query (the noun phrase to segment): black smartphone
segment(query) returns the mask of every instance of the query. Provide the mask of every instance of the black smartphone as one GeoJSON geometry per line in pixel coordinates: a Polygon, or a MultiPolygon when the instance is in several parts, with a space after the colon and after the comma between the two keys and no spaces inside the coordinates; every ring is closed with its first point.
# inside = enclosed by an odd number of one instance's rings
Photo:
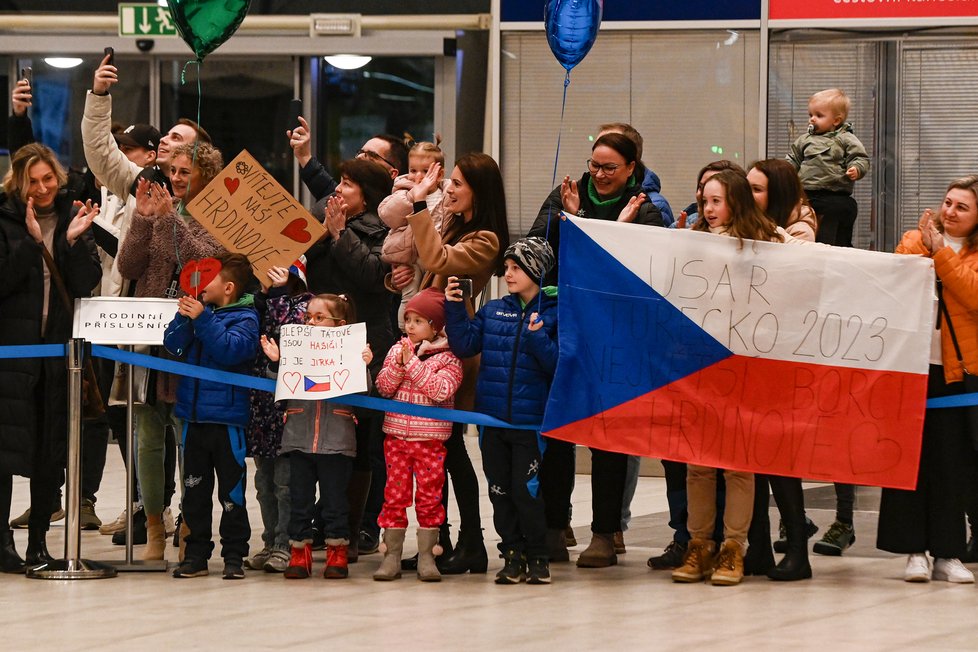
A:
{"type": "Polygon", "coordinates": [[[108,56],[109,58],[107,62],[108,65],[114,65],[114,47],[104,47],[104,56],[108,56]]]}
{"type": "Polygon", "coordinates": [[[26,80],[31,87],[33,83],[32,76],[32,67],[23,67],[20,72],[20,78],[26,80]]]}
{"type": "Polygon", "coordinates": [[[303,103],[301,99],[291,99],[290,104],[289,113],[290,129],[300,125],[298,118],[302,115],[303,103]]]}
{"type": "Polygon", "coordinates": [[[463,278],[461,279],[457,279],[457,282],[461,291],[463,299],[468,299],[472,297],[473,291],[472,279],[463,278]]]}

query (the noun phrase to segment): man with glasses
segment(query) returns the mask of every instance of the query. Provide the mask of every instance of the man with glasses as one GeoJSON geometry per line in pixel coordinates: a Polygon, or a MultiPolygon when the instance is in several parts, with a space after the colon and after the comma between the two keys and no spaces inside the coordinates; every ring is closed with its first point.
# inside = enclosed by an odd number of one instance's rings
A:
{"type": "MultiPolygon", "coordinates": [[[[300,177],[317,201],[333,193],[338,183],[318,160],[311,153],[311,131],[307,122],[303,117],[299,115],[300,126],[287,132],[295,156],[300,166],[300,177]]],[[[378,134],[367,140],[356,154],[356,158],[370,160],[383,166],[390,174],[392,179],[408,171],[408,150],[403,141],[394,136],[386,134],[378,134]]]]}

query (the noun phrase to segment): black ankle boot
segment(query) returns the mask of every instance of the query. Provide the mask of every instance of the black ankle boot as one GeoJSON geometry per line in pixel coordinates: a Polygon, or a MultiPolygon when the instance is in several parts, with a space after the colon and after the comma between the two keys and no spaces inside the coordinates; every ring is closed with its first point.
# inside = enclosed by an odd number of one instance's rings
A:
{"type": "Polygon", "coordinates": [[[25,561],[20,557],[15,548],[15,544],[12,531],[5,529],[0,531],[0,572],[7,573],[23,573],[25,569],[25,561]]]}
{"type": "Polygon", "coordinates": [[[779,563],[768,571],[767,575],[771,580],[780,581],[794,581],[812,578],[812,571],[807,552],[807,545],[803,545],[800,549],[794,549],[790,546],[785,555],[779,563]]]}
{"type": "Polygon", "coordinates": [[[458,543],[452,555],[446,558],[439,566],[440,572],[445,575],[462,574],[466,572],[477,573],[487,573],[488,558],[482,535],[482,529],[473,532],[465,531],[460,532],[458,543]]]}
{"type": "Polygon", "coordinates": [[[28,539],[28,545],[25,558],[27,566],[35,566],[48,563],[54,559],[49,553],[46,546],[46,531],[40,530],[29,530],[28,539]]]}
{"type": "Polygon", "coordinates": [[[753,544],[749,545],[747,552],[744,556],[744,575],[766,575],[775,565],[775,559],[769,542],[767,545],[759,545],[753,544]]]}

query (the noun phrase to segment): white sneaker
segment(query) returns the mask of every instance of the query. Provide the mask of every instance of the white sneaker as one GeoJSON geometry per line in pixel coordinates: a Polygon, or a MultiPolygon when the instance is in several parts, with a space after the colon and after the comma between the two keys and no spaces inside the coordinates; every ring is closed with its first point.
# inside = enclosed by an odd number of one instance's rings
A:
{"type": "Polygon", "coordinates": [[[904,580],[908,582],[929,582],[931,578],[931,572],[929,560],[925,553],[909,554],[904,575],[904,580]]]}
{"type": "Polygon", "coordinates": [[[945,581],[953,583],[974,583],[975,579],[974,574],[964,566],[960,560],[955,558],[949,559],[940,558],[935,560],[932,577],[936,581],[945,581]]]}
{"type": "Polygon", "coordinates": [[[165,535],[168,537],[172,536],[176,531],[175,520],[170,507],[168,506],[163,510],[162,519],[165,529],[165,535]]]}

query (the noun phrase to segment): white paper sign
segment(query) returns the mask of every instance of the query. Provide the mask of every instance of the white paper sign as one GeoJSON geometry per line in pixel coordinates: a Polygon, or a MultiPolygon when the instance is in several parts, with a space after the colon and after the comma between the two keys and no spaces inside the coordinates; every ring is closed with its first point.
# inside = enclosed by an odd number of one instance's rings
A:
{"type": "Polygon", "coordinates": [[[73,337],[82,338],[91,343],[106,345],[162,345],[165,329],[176,313],[178,300],[172,299],[116,297],[94,297],[76,299],[73,326],[73,337]]]}
{"type": "Polygon", "coordinates": [[[361,323],[336,327],[329,327],[302,325],[285,325],[281,327],[279,345],[281,355],[275,393],[275,400],[299,399],[304,400],[321,400],[367,390],[367,370],[362,358],[362,352],[366,345],[366,325],[361,323]]]}

